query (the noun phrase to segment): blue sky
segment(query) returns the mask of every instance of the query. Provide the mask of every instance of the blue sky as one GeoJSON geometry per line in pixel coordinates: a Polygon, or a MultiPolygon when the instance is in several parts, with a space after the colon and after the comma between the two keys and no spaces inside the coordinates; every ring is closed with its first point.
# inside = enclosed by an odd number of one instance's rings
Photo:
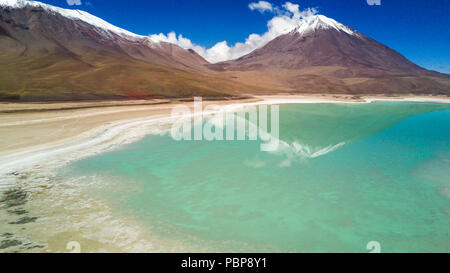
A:
{"type": "MultiPolygon", "coordinates": [[[[258,1],[234,0],[136,0],[129,1],[118,0],[40,0],[46,3],[65,8],[75,8],[84,10],[113,24],[136,33],[144,35],[174,32],[190,39],[192,43],[205,48],[213,47],[218,42],[226,41],[228,46],[232,47],[236,42],[243,42],[252,33],[263,35],[268,29],[267,24],[276,14],[269,12],[262,13],[256,10],[250,10],[249,3],[258,1]],[[81,5],[68,5],[79,1],[81,5]]],[[[412,61],[429,69],[450,73],[450,0],[379,0],[381,5],[369,5],[367,1],[377,2],[378,0],[290,0],[295,4],[299,4],[301,10],[308,8],[316,8],[319,13],[332,18],[359,31],[396,50],[412,61]]],[[[268,1],[275,7],[281,7],[287,1],[268,1]]]]}

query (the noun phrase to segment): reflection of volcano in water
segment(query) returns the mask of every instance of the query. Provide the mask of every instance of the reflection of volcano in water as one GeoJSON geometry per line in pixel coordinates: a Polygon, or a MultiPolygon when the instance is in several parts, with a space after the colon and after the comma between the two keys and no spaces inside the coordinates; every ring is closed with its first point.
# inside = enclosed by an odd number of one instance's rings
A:
{"type": "Polygon", "coordinates": [[[382,102],[384,103],[357,104],[287,105],[281,106],[280,119],[280,143],[279,152],[284,153],[290,158],[296,157],[307,158],[315,158],[326,154],[345,146],[390,128],[402,121],[412,116],[437,110],[448,109],[448,106],[443,105],[416,103],[402,103],[382,102]]]}

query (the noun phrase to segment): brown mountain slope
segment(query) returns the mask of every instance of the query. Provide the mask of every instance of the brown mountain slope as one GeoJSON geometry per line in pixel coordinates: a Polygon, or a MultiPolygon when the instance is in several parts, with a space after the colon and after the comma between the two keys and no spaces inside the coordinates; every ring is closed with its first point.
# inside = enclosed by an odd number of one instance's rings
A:
{"type": "Polygon", "coordinates": [[[324,16],[318,15],[305,20],[301,26],[289,33],[278,37],[263,47],[251,53],[236,60],[210,65],[210,68],[228,74],[236,76],[243,82],[284,89],[290,92],[303,92],[352,93],[425,93],[450,94],[450,76],[436,72],[426,70],[414,64],[397,52],[368,37],[324,16]]]}
{"type": "Polygon", "coordinates": [[[56,100],[110,98],[184,97],[195,95],[210,97],[236,95],[238,90],[251,91],[250,87],[206,74],[205,60],[192,50],[186,50],[169,43],[155,43],[144,37],[127,36],[96,27],[84,21],[71,19],[43,7],[27,6],[23,8],[0,7],[0,97],[4,99],[39,100],[56,100]]]}

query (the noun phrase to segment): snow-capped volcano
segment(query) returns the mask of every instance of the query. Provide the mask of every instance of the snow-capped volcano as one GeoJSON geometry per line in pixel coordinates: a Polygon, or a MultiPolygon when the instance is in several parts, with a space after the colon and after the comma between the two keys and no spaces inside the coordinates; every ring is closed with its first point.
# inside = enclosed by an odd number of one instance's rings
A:
{"type": "Polygon", "coordinates": [[[231,92],[231,85],[224,80],[207,81],[208,77],[202,74],[207,62],[193,50],[184,49],[174,44],[151,41],[148,37],[137,35],[112,25],[99,18],[82,11],[59,8],[33,1],[13,0],[0,0],[0,98],[19,98],[25,100],[56,99],[76,99],[138,97],[155,97],[179,96],[183,94],[200,94],[218,96],[231,92]]]}
{"type": "Polygon", "coordinates": [[[125,54],[134,58],[171,66],[199,66],[207,62],[194,52],[186,50],[172,44],[152,41],[149,37],[136,34],[113,25],[99,18],[84,11],[78,10],[65,9],[35,1],[19,0],[0,0],[0,11],[3,11],[0,18],[4,22],[0,25],[0,29],[28,48],[25,54],[32,56],[44,52],[50,52],[58,48],[63,48],[77,54],[85,54],[87,48],[99,50],[107,50],[116,54],[125,54]]]}
{"type": "Polygon", "coordinates": [[[246,82],[250,80],[254,84],[259,84],[264,87],[283,88],[288,92],[322,92],[345,93],[377,93],[381,92],[392,93],[415,92],[448,92],[450,88],[449,76],[424,69],[413,63],[394,50],[349,27],[323,15],[312,15],[304,18],[290,31],[275,38],[262,47],[250,53],[235,60],[208,65],[212,69],[228,73],[246,82]]]}
{"type": "Polygon", "coordinates": [[[322,29],[332,29],[344,32],[350,35],[358,36],[359,35],[348,27],[334,20],[323,15],[312,15],[314,16],[309,16],[302,19],[298,27],[296,27],[294,31],[300,34],[300,35],[304,35],[317,30],[322,29]]]}
{"type": "Polygon", "coordinates": [[[42,3],[37,1],[19,0],[0,0],[0,6],[7,7],[14,9],[22,9],[28,7],[38,7],[44,9],[49,12],[58,14],[72,20],[79,20],[101,29],[103,30],[112,32],[123,37],[128,38],[141,39],[146,37],[144,36],[138,35],[123,29],[115,26],[107,22],[102,19],[88,13],[84,11],[78,10],[65,9],[42,3]]]}

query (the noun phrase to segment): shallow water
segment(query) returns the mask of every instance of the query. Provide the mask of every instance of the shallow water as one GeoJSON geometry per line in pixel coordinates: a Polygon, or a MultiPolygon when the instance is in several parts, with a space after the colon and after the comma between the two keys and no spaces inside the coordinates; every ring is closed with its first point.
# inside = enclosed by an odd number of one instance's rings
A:
{"type": "Polygon", "coordinates": [[[61,175],[67,179],[82,177],[79,188],[93,198],[104,201],[113,208],[115,217],[125,219],[129,217],[137,220],[148,233],[164,241],[178,242],[182,245],[215,251],[260,252],[274,251],[289,252],[368,252],[366,246],[369,241],[379,241],[383,252],[450,251],[450,238],[448,228],[450,224],[450,112],[449,105],[383,102],[368,104],[305,104],[280,106],[280,139],[283,143],[276,152],[260,152],[260,141],[175,141],[168,135],[151,135],[140,141],[113,151],[78,161],[61,171],[61,175]]]}

